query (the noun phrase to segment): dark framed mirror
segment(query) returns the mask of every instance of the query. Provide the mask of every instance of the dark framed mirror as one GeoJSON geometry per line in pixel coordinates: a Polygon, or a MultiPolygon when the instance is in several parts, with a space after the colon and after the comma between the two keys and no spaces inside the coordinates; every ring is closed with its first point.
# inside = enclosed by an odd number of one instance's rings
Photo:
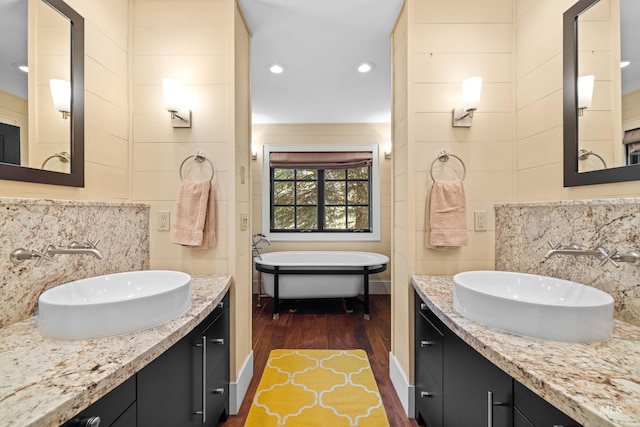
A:
{"type": "MultiPolygon", "coordinates": [[[[60,43],[48,43],[53,48],[63,52],[56,52],[58,63],[53,63],[36,54],[29,53],[29,89],[28,102],[35,104],[35,95],[30,92],[40,91],[37,102],[47,103],[46,107],[33,105],[29,105],[29,112],[45,110],[50,115],[56,114],[56,126],[63,128],[62,136],[55,135],[46,126],[38,128],[34,117],[28,117],[30,134],[36,134],[31,129],[38,129],[42,135],[41,139],[58,142],[55,138],[63,139],[61,145],[50,144],[52,149],[38,153],[37,157],[31,153],[34,149],[31,135],[28,141],[19,142],[23,152],[16,160],[0,161],[0,179],[77,187],[84,187],[84,18],[62,0],[38,0],[37,7],[45,7],[44,14],[54,15],[63,25],[46,23],[44,28],[32,28],[34,21],[30,15],[25,31],[34,40],[37,34],[42,38],[56,39],[50,36],[53,26],[62,27],[64,32],[60,36],[60,43]],[[49,93],[45,94],[49,89],[49,75],[35,70],[39,62],[63,75],[69,81],[69,113],[60,115],[62,109],[54,105],[49,93]],[[48,170],[54,162],[65,166],[65,170],[48,170]],[[26,158],[30,154],[28,161],[20,160],[26,158]],[[30,153],[25,153],[25,146],[30,153]],[[62,146],[62,149],[53,149],[62,146]]],[[[7,53],[0,51],[0,56],[7,53]]],[[[33,45],[30,39],[30,50],[33,45]]]]}
{"type": "MultiPolygon", "coordinates": [[[[621,107],[614,104],[609,112],[614,118],[610,120],[613,158],[624,159],[620,161],[614,161],[607,164],[594,150],[593,155],[599,157],[604,167],[593,170],[582,171],[578,163],[585,158],[584,153],[591,151],[581,145],[579,131],[586,132],[589,126],[580,123],[579,120],[586,120],[579,114],[578,95],[578,78],[582,73],[580,69],[580,52],[586,50],[579,46],[581,24],[580,17],[602,0],[580,0],[563,14],[563,140],[564,186],[567,187],[640,180],[640,164],[626,164],[622,152],[624,148],[622,136],[618,139],[616,135],[623,132],[613,127],[622,125],[614,119],[621,116],[621,112],[614,109],[621,107]]],[[[618,45],[624,46],[625,31],[621,30],[625,13],[618,12],[618,16],[611,12],[611,24],[608,28],[609,36],[613,38],[618,36],[615,32],[619,30],[621,39],[618,45]]],[[[620,60],[622,48],[608,56],[609,63],[607,65],[611,70],[611,74],[620,72],[615,60],[620,60]]],[[[622,95],[611,91],[620,91],[622,76],[617,81],[615,77],[609,78],[613,83],[609,93],[615,101],[622,95]]]]}

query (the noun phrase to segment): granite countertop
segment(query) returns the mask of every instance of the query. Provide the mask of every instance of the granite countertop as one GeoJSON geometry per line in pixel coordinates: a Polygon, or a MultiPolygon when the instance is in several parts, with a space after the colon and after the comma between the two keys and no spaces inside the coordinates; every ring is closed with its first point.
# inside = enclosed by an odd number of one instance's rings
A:
{"type": "Polygon", "coordinates": [[[231,283],[231,277],[227,275],[206,276],[194,276],[191,284],[192,306],[184,315],[156,327],[133,333],[98,339],[69,341],[44,338],[38,333],[36,319],[33,317],[0,329],[0,426],[59,426],[119,385],[145,366],[186,335],[212,312],[224,296],[231,283]]]}
{"type": "Polygon", "coordinates": [[[617,321],[614,327],[614,337],[606,342],[590,343],[569,343],[518,336],[483,326],[460,315],[453,310],[453,291],[452,278],[443,276],[413,276],[413,285],[423,301],[449,328],[480,353],[505,372],[553,405],[586,427],[623,426],[640,426],[640,327],[617,321]]]}

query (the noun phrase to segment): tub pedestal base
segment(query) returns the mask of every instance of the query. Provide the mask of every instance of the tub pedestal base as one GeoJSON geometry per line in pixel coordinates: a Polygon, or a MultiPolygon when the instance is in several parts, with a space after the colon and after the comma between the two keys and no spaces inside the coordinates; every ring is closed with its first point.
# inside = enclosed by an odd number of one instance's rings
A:
{"type": "Polygon", "coordinates": [[[364,319],[370,320],[369,283],[369,278],[370,274],[376,274],[386,270],[386,264],[372,268],[365,266],[361,269],[334,269],[330,270],[320,269],[292,269],[290,268],[282,269],[278,266],[267,266],[256,263],[256,269],[261,272],[271,274],[275,277],[273,279],[274,287],[273,291],[274,305],[273,320],[279,319],[280,301],[280,275],[294,274],[339,275],[345,274],[348,275],[362,275],[364,282],[363,300],[353,297],[353,301],[363,304],[364,312],[364,319]]]}

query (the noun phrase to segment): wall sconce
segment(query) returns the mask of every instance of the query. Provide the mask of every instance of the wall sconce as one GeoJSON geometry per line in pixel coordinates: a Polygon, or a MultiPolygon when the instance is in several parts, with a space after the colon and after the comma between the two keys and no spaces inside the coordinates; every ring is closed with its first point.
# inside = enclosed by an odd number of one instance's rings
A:
{"type": "Polygon", "coordinates": [[[391,159],[392,155],[392,147],[390,142],[385,146],[384,151],[385,160],[386,159],[391,159]]]}
{"type": "Polygon", "coordinates": [[[70,115],[71,111],[71,93],[70,82],[65,80],[55,79],[50,79],[50,88],[54,106],[56,110],[62,113],[63,119],[67,119],[70,115]]]}
{"type": "Polygon", "coordinates": [[[187,108],[184,107],[184,95],[181,82],[173,79],[162,79],[165,107],[171,114],[171,123],[174,128],[191,128],[191,111],[187,108]]]}
{"type": "Polygon", "coordinates": [[[471,127],[473,115],[479,105],[482,83],[482,77],[470,77],[462,81],[463,99],[463,106],[460,108],[454,108],[452,114],[452,127],[471,127]]]}
{"type": "Polygon", "coordinates": [[[258,151],[256,146],[253,144],[251,144],[251,159],[253,160],[257,160],[258,151]]]}
{"type": "Polygon", "coordinates": [[[578,93],[578,116],[584,116],[584,110],[589,108],[592,101],[594,85],[594,81],[595,79],[594,75],[587,75],[578,77],[578,83],[577,87],[578,93]]]}

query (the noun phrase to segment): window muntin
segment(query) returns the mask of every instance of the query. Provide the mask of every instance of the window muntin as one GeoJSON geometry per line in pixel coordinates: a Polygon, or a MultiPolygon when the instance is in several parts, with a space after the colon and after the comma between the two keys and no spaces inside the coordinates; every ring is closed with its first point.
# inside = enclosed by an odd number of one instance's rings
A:
{"type": "Polygon", "coordinates": [[[358,232],[372,233],[371,166],[360,167],[341,169],[295,169],[271,168],[271,232],[358,232]]]}
{"type": "Polygon", "coordinates": [[[273,242],[281,241],[286,242],[348,242],[381,241],[381,213],[380,162],[381,150],[379,144],[335,145],[294,145],[268,144],[263,146],[262,152],[261,195],[261,226],[260,231],[273,242]],[[271,161],[273,153],[289,152],[318,153],[323,152],[357,152],[370,153],[371,157],[370,220],[372,232],[341,232],[337,231],[325,232],[270,232],[273,215],[271,208],[272,200],[271,161]]]}

